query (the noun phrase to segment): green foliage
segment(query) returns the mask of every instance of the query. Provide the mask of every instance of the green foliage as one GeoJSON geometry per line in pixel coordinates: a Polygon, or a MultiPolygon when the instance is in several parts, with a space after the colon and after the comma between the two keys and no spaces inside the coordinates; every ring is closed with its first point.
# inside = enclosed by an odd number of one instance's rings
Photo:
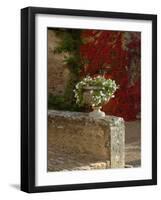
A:
{"type": "Polygon", "coordinates": [[[82,111],[82,108],[77,105],[76,103],[72,104],[68,101],[67,100],[65,96],[64,95],[60,96],[62,95],[57,95],[49,94],[48,97],[48,108],[51,109],[62,110],[77,111],[82,111]]]}
{"type": "Polygon", "coordinates": [[[75,29],[57,29],[55,34],[61,38],[61,40],[58,45],[54,50],[54,53],[67,53],[64,58],[64,63],[67,64],[71,72],[77,76],[78,76],[83,65],[83,63],[80,54],[80,45],[83,43],[81,37],[81,30],[75,29]]]}
{"type": "Polygon", "coordinates": [[[83,95],[85,88],[90,88],[91,102],[90,101],[91,106],[100,106],[104,103],[109,101],[109,99],[114,97],[114,94],[118,87],[115,82],[114,80],[108,79],[103,78],[105,77],[99,76],[93,78],[89,76],[88,76],[84,78],[84,79],[77,83],[74,91],[75,93],[76,102],[79,106],[83,106],[85,103],[83,96],[83,95]]]}
{"type": "Polygon", "coordinates": [[[64,56],[64,62],[68,67],[71,73],[70,75],[70,79],[68,82],[64,95],[55,95],[49,94],[48,97],[48,108],[51,109],[65,110],[76,111],[82,111],[83,109],[76,104],[73,91],[75,87],[75,84],[78,82],[81,69],[83,65],[82,58],[81,60],[79,48],[82,43],[81,34],[81,30],[75,29],[54,29],[54,31],[59,38],[61,39],[58,45],[54,50],[54,53],[58,54],[62,53],[66,54],[64,56]]]}
{"type": "Polygon", "coordinates": [[[60,53],[64,52],[73,53],[75,51],[77,51],[79,46],[80,46],[81,42],[80,36],[80,32],[79,30],[75,30],[71,31],[67,29],[65,30],[60,30],[62,33],[62,39],[59,45],[55,50],[55,52],[60,53]]]}

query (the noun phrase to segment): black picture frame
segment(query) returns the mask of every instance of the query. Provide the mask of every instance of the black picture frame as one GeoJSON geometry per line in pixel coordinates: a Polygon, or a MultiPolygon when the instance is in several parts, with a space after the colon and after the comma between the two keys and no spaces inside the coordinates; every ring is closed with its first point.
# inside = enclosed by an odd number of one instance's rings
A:
{"type": "Polygon", "coordinates": [[[153,185],[157,185],[157,15],[147,14],[141,14],[113,12],[82,10],[63,9],[53,8],[28,7],[21,9],[21,190],[29,193],[57,191],[74,190],[90,189],[105,188],[134,186],[153,185]],[[134,180],[128,181],[110,182],[88,183],[79,184],[57,185],[39,186],[35,186],[35,14],[64,15],[73,16],[80,16],[108,18],[122,19],[149,20],[152,22],[152,179],[144,180],[134,180]]]}

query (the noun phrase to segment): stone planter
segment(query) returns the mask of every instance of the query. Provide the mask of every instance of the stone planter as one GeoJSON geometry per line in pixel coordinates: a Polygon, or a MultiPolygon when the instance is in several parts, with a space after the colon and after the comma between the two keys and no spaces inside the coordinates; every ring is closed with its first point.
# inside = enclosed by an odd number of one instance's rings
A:
{"type": "Polygon", "coordinates": [[[105,117],[105,113],[99,109],[103,108],[101,106],[99,107],[92,107],[93,109],[93,111],[89,113],[89,116],[95,118],[100,118],[105,117]]]}
{"type": "MultiPolygon", "coordinates": [[[[92,97],[93,90],[94,91],[98,90],[97,91],[102,89],[101,87],[91,86],[87,86],[89,87],[84,87],[83,98],[84,101],[86,105],[91,106],[93,110],[93,111],[89,113],[89,116],[95,118],[100,118],[105,117],[105,113],[102,111],[101,110],[101,109],[103,105],[104,104],[97,106],[93,106],[92,97]]],[[[106,102],[107,102],[110,100],[108,99],[106,102]]]]}

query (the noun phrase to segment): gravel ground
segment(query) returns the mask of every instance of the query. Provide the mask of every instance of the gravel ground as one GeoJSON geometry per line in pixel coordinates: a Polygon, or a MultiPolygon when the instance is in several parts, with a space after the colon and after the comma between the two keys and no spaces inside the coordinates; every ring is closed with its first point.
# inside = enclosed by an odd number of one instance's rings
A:
{"type": "Polygon", "coordinates": [[[139,167],[141,164],[141,124],[139,120],[136,121],[128,122],[125,123],[126,128],[125,131],[125,161],[127,165],[132,165],[134,167],[139,167]]]}

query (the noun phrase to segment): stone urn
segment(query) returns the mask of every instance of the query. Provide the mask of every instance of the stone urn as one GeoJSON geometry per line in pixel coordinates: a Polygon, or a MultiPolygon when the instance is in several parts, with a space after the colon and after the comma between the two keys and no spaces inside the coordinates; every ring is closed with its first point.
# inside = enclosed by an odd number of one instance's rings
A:
{"type": "MultiPolygon", "coordinates": [[[[105,113],[102,111],[101,110],[102,107],[105,102],[99,105],[100,106],[95,106],[93,103],[92,95],[94,91],[100,91],[101,89],[101,87],[93,86],[87,86],[83,88],[83,100],[85,104],[91,107],[92,107],[93,111],[89,113],[89,116],[95,118],[100,118],[105,117],[105,113]]],[[[107,99],[106,103],[110,100],[108,99],[107,99]]]]}

